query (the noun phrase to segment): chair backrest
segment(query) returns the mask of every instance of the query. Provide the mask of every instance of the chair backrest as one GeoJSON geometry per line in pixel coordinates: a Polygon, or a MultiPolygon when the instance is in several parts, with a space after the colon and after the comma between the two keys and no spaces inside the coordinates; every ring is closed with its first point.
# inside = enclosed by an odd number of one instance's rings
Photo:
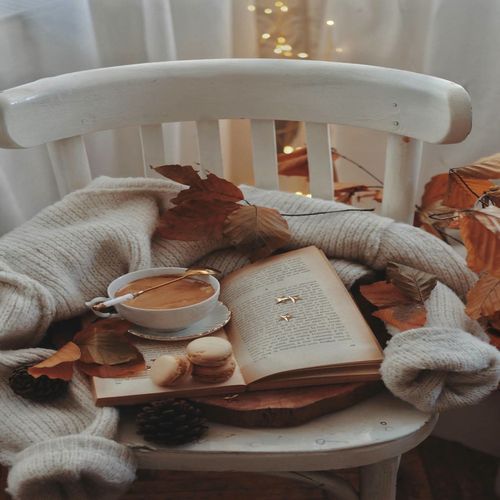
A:
{"type": "Polygon", "coordinates": [[[382,213],[398,220],[411,221],[413,212],[421,158],[422,142],[439,143],[461,142],[471,129],[471,111],[469,95],[460,85],[439,78],[388,68],[330,62],[251,59],[226,59],[152,63],[90,70],[43,79],[0,92],[0,148],[26,148],[46,143],[58,182],[68,191],[83,187],[92,179],[82,136],[91,132],[130,126],[140,126],[145,173],[150,165],[164,162],[162,123],[196,121],[202,173],[206,168],[219,175],[223,174],[219,127],[219,119],[251,119],[254,177],[257,186],[278,190],[277,157],[275,135],[275,120],[305,121],[311,192],[313,196],[329,199],[333,197],[333,180],[331,160],[329,124],[349,125],[388,132],[382,213]]]}

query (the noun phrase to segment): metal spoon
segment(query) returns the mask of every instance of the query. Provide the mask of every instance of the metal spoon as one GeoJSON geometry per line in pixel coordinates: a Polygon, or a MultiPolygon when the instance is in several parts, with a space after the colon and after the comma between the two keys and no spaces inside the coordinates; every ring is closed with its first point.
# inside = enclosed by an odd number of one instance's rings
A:
{"type": "Polygon", "coordinates": [[[147,292],[157,289],[191,276],[202,275],[215,275],[221,273],[217,269],[211,268],[189,268],[180,276],[173,279],[145,289],[132,293],[125,294],[115,298],[107,300],[98,304],[92,306],[92,310],[102,311],[109,307],[132,299],[147,292]]]}

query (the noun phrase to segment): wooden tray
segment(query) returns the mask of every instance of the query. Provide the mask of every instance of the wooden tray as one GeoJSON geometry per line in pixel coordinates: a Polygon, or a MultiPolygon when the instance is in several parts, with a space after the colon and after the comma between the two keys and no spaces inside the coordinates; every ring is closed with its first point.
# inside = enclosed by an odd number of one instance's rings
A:
{"type": "Polygon", "coordinates": [[[384,386],[379,382],[345,384],[252,392],[231,396],[217,396],[194,398],[189,398],[198,403],[209,420],[241,427],[286,427],[299,425],[315,418],[350,406],[380,391],[384,386]]]}

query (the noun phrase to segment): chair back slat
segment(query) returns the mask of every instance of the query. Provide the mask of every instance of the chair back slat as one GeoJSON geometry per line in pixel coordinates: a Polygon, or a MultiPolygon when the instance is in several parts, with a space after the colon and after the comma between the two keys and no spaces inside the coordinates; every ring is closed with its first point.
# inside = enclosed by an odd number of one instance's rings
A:
{"type": "Polygon", "coordinates": [[[332,200],[334,190],[332,160],[329,129],[328,124],[322,123],[312,123],[310,122],[305,124],[307,140],[307,151],[309,170],[309,179],[310,191],[313,197],[328,199],[332,200]]]}
{"type": "Polygon", "coordinates": [[[387,142],[383,199],[381,210],[381,214],[385,216],[390,217],[398,221],[412,224],[413,220],[422,153],[422,141],[394,134],[389,134],[387,142]]]}
{"type": "Polygon", "coordinates": [[[56,181],[59,193],[61,197],[77,189],[83,188],[90,182],[92,178],[83,137],[79,136],[72,137],[58,140],[47,144],[48,151],[56,181]]]}
{"type": "Polygon", "coordinates": [[[279,189],[276,143],[275,124],[273,120],[251,120],[252,141],[253,163],[253,169],[255,184],[258,187],[266,189],[279,189]]]}
{"type": "Polygon", "coordinates": [[[223,164],[221,148],[220,131],[218,120],[202,120],[196,122],[197,128],[199,153],[200,155],[200,168],[202,175],[206,174],[207,171],[215,174],[218,176],[223,177],[223,164]]]}
{"type": "Polygon", "coordinates": [[[165,160],[164,143],[161,123],[157,125],[144,125],[140,127],[140,135],[143,161],[144,175],[147,177],[151,176],[151,170],[150,166],[156,166],[164,164],[165,160]]]}

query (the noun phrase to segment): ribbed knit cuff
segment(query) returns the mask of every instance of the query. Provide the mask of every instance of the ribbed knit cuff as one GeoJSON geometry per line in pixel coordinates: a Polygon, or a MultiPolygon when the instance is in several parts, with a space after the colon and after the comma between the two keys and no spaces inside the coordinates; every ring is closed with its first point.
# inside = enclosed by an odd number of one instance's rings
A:
{"type": "Polygon", "coordinates": [[[94,436],[70,435],[32,445],[18,454],[8,475],[7,490],[15,499],[24,500],[42,499],[47,500],[92,500],[116,498],[126,491],[135,478],[136,463],[132,452],[126,447],[108,439],[94,436]]]}
{"type": "Polygon", "coordinates": [[[432,328],[428,327],[409,330],[395,335],[388,344],[384,352],[385,357],[381,367],[382,378],[386,386],[398,397],[412,404],[419,409],[425,411],[441,411],[462,406],[475,404],[496,389],[500,380],[500,355],[496,348],[459,329],[451,328],[432,328]]]}

